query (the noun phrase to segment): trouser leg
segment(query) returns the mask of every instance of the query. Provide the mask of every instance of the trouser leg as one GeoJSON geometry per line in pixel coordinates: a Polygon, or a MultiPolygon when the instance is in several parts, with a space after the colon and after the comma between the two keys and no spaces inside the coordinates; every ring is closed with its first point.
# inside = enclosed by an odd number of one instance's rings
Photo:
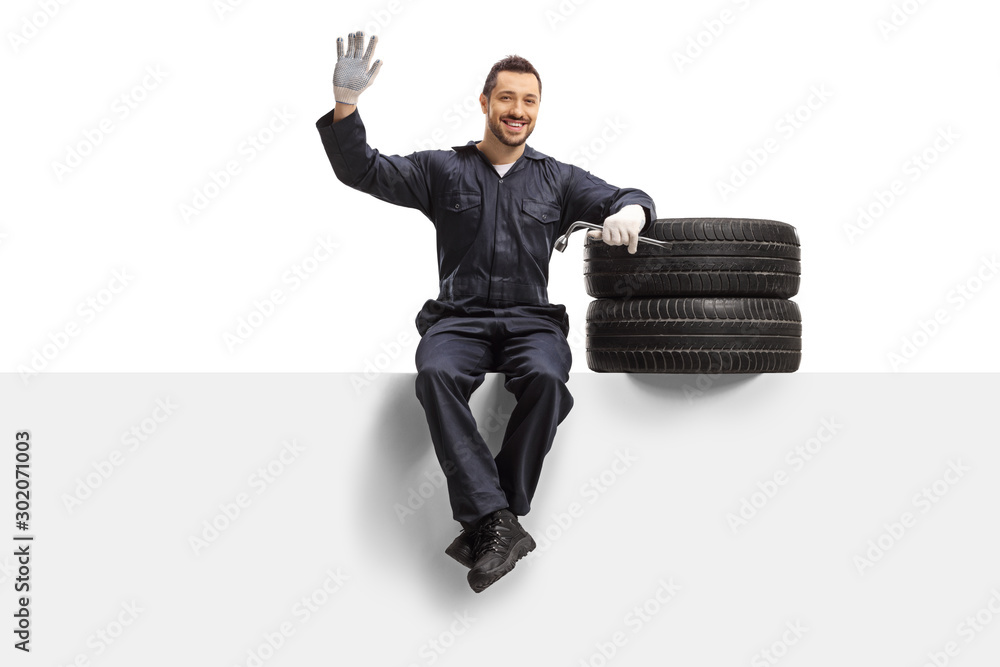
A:
{"type": "Polygon", "coordinates": [[[507,425],[501,450],[495,460],[501,486],[513,513],[520,516],[527,514],[541,473],[543,459],[550,449],[558,426],[566,417],[573,405],[573,398],[566,387],[572,360],[571,352],[566,337],[556,324],[547,318],[521,317],[505,319],[505,342],[498,354],[498,370],[506,375],[505,387],[515,395],[517,402],[507,425]]]}
{"type": "Polygon", "coordinates": [[[455,520],[465,523],[471,523],[492,512],[507,507],[507,500],[499,481],[496,464],[477,427],[468,402],[472,392],[482,384],[485,372],[492,368],[494,362],[489,321],[476,319],[451,317],[437,322],[422,336],[416,351],[416,395],[424,409],[436,454],[447,479],[449,495],[455,520]]]}

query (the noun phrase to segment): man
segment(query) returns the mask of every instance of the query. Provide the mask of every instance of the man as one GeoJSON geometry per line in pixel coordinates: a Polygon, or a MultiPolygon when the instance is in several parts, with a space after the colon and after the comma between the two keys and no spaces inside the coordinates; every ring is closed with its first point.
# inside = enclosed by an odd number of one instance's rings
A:
{"type": "Polygon", "coordinates": [[[338,180],[387,202],[420,210],[436,227],[440,285],[439,298],[428,300],[415,319],[421,338],[416,351],[416,394],[425,411],[435,451],[446,477],[453,514],[464,529],[445,552],[469,568],[468,583],[478,594],[506,573],[536,545],[517,519],[529,511],[545,455],[574,402],[566,387],[571,364],[566,307],[547,301],[548,264],[555,240],[577,219],[603,224],[603,231],[590,232],[612,245],[627,245],[634,254],[640,233],[656,215],[651,197],[636,189],[617,189],[583,170],[541,154],[525,144],[535,125],[541,97],[541,78],[528,60],[512,55],[493,65],[479,100],[487,121],[483,140],[445,150],[386,156],[369,146],[357,106],[358,96],[374,81],[382,61],[370,62],[378,38],[373,35],[364,54],[364,34],[350,33],[345,54],[343,38],[337,40],[338,59],[333,76],[336,107],[317,121],[319,134],[338,180]],[[501,372],[517,402],[508,422],[500,453],[494,458],[479,433],[467,401],[488,372],[501,372]]]}

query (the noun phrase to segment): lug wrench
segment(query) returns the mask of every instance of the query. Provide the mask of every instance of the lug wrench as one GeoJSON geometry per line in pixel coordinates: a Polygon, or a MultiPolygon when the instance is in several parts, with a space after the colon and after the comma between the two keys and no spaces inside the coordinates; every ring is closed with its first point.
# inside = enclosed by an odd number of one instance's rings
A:
{"type": "MultiPolygon", "coordinates": [[[[563,253],[568,245],[569,236],[578,229],[584,227],[598,230],[602,230],[604,226],[582,221],[578,221],[571,224],[566,233],[557,239],[554,245],[554,249],[563,253]]],[[[666,250],[672,249],[672,243],[640,236],[638,241],[656,245],[666,250]]]]}

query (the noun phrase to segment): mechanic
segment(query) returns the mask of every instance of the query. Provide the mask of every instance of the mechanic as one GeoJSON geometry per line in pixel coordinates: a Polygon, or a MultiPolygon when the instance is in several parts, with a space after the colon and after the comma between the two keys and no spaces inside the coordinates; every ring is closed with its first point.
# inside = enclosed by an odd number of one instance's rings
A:
{"type": "Polygon", "coordinates": [[[383,62],[371,60],[378,38],[372,35],[366,51],[362,31],[337,41],[337,60],[333,80],[336,107],[315,123],[336,177],[348,186],[391,203],[419,210],[435,224],[440,285],[439,296],[426,302],[415,319],[421,338],[416,351],[416,395],[425,411],[435,452],[446,478],[453,515],[463,528],[445,552],[468,568],[468,584],[478,594],[512,569],[536,544],[517,519],[527,513],[556,430],[574,404],[566,385],[572,360],[568,342],[569,320],[564,306],[547,301],[548,265],[556,239],[578,220],[604,225],[590,234],[611,245],[625,245],[634,254],[640,234],[656,216],[652,199],[639,189],[619,189],[581,169],[546,156],[525,144],[535,127],[541,96],[541,79],[532,64],[518,56],[508,56],[492,66],[479,99],[486,120],[483,140],[445,150],[418,151],[406,156],[384,155],[369,146],[357,104],[359,95],[371,85],[383,62]],[[516,399],[498,455],[494,458],[479,432],[468,401],[488,372],[500,372],[516,399]]]}

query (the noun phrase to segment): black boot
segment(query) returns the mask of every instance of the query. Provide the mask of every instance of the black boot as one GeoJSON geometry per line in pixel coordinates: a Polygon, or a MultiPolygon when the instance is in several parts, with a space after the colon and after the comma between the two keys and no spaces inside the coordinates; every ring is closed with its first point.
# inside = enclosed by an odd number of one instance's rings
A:
{"type": "Polygon", "coordinates": [[[476,561],[474,552],[476,531],[474,525],[463,522],[463,529],[460,533],[446,549],[445,553],[467,568],[472,568],[476,561]]]}
{"type": "Polygon", "coordinates": [[[481,519],[476,526],[474,547],[475,563],[467,576],[470,587],[477,593],[481,592],[514,568],[517,561],[536,547],[535,542],[519,523],[516,516],[506,508],[492,513],[481,519]]]}

